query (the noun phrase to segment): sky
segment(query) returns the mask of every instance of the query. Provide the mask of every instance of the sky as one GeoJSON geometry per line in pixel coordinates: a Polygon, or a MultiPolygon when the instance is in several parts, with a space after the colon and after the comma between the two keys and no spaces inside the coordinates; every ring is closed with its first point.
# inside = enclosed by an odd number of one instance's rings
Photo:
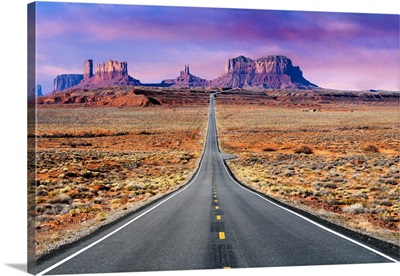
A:
{"type": "Polygon", "coordinates": [[[128,61],[128,74],[144,83],[158,83],[163,80],[177,77],[185,64],[189,64],[191,73],[204,79],[215,79],[224,73],[227,59],[243,55],[252,59],[256,59],[269,55],[284,55],[291,59],[294,66],[299,66],[305,78],[320,87],[336,89],[361,90],[370,89],[399,90],[399,14],[393,14],[269,10],[237,8],[205,8],[111,4],[105,4],[49,2],[37,2],[36,33],[37,84],[41,84],[44,94],[52,91],[54,78],[60,74],[82,74],[84,61],[90,59],[99,64],[109,60],[128,61]]]}

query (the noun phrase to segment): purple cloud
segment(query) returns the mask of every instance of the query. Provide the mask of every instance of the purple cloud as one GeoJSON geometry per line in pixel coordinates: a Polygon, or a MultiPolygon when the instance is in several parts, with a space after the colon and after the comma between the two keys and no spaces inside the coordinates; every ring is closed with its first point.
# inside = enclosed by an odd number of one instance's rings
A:
{"type": "Polygon", "coordinates": [[[354,89],[377,88],[399,90],[398,77],[399,71],[397,62],[399,58],[399,15],[393,15],[317,12],[275,11],[239,9],[194,8],[126,5],[60,3],[38,2],[37,30],[38,52],[38,78],[42,85],[53,81],[49,77],[49,68],[58,68],[55,72],[65,67],[65,73],[81,73],[68,71],[83,67],[83,60],[90,58],[99,63],[112,59],[128,61],[130,74],[144,82],[157,82],[167,77],[171,78],[178,74],[184,64],[190,63],[193,74],[210,79],[222,75],[226,59],[242,54],[254,59],[271,54],[283,54],[292,59],[295,64],[300,66],[306,78],[320,86],[332,88],[354,89]],[[371,74],[375,70],[386,74],[371,74]]]}

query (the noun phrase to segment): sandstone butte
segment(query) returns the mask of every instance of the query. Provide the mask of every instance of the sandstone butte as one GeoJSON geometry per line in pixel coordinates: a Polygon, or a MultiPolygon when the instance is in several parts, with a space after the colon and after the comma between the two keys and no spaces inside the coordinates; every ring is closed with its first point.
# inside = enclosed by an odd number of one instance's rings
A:
{"type": "Polygon", "coordinates": [[[299,66],[293,66],[292,61],[288,58],[284,56],[272,55],[253,60],[244,56],[228,59],[225,68],[225,73],[216,79],[208,80],[201,78],[190,73],[189,65],[185,65],[184,70],[180,72],[180,75],[174,79],[167,79],[155,84],[143,84],[138,80],[132,77],[128,73],[128,65],[126,61],[120,62],[111,60],[102,64],[96,64],[94,71],[93,60],[85,60],[83,74],[63,74],[56,77],[54,81],[54,87],[53,92],[62,91],[71,87],[87,89],[109,86],[155,86],[180,88],[185,87],[204,87],[245,88],[252,87],[270,89],[311,89],[319,87],[304,78],[299,66]]]}
{"type": "Polygon", "coordinates": [[[218,78],[210,81],[209,86],[214,87],[221,87],[240,88],[253,87],[269,89],[310,89],[317,88],[317,85],[311,83],[303,77],[302,72],[298,66],[293,66],[290,59],[284,56],[267,56],[255,60],[242,56],[238,56],[227,61],[224,74],[218,78]]]}

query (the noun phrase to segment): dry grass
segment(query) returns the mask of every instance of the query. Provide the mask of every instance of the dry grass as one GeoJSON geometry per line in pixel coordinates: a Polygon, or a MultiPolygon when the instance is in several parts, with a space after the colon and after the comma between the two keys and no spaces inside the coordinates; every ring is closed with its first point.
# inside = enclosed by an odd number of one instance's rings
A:
{"type": "Polygon", "coordinates": [[[76,237],[86,228],[108,222],[118,216],[175,189],[188,181],[197,166],[203,145],[207,121],[207,108],[162,108],[158,107],[144,108],[39,108],[37,115],[37,133],[29,133],[30,140],[37,138],[37,171],[35,183],[31,183],[30,192],[36,194],[36,199],[37,257],[76,237]]]}
{"type": "Polygon", "coordinates": [[[244,183],[261,192],[317,214],[324,210],[321,216],[340,224],[378,237],[399,244],[400,180],[400,143],[398,107],[373,107],[363,108],[355,105],[348,108],[326,108],[317,113],[303,112],[299,108],[217,105],[217,115],[220,144],[224,151],[237,155],[239,158],[227,161],[236,177],[244,183]]]}

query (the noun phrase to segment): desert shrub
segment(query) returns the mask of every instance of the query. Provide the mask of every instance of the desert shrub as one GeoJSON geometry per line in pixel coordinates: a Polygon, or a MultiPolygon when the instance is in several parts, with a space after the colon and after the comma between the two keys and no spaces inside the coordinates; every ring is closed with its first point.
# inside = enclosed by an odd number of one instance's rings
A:
{"type": "Polygon", "coordinates": [[[355,198],[368,199],[368,197],[367,193],[363,192],[358,192],[353,195],[355,198]]]}
{"type": "Polygon", "coordinates": [[[357,203],[358,200],[354,198],[344,198],[340,200],[340,202],[341,204],[350,205],[357,203]]]}
{"type": "Polygon", "coordinates": [[[391,216],[390,212],[383,212],[385,213],[381,213],[378,215],[379,219],[380,219],[385,222],[387,223],[394,222],[396,219],[392,216],[391,216]]]}
{"type": "Polygon", "coordinates": [[[330,205],[338,205],[339,203],[339,202],[335,197],[334,195],[330,193],[331,194],[329,194],[323,198],[323,201],[330,205]]]}
{"type": "Polygon", "coordinates": [[[376,207],[372,208],[371,213],[374,214],[380,214],[385,212],[386,210],[384,207],[380,206],[374,206],[376,207]]]}
{"type": "Polygon", "coordinates": [[[294,152],[297,154],[302,154],[300,153],[307,154],[312,154],[313,152],[312,148],[306,145],[303,145],[299,147],[295,149],[294,148],[294,152]]]}
{"type": "Polygon", "coordinates": [[[67,193],[71,191],[71,188],[68,186],[65,187],[60,190],[61,193],[67,193]]]}
{"type": "Polygon", "coordinates": [[[106,218],[105,214],[103,213],[105,212],[99,212],[96,217],[97,221],[100,221],[98,222],[105,220],[106,218]]]}
{"type": "Polygon", "coordinates": [[[105,198],[99,197],[95,197],[97,198],[94,198],[93,202],[96,204],[100,204],[103,203],[104,199],[105,198]]]}
{"type": "Polygon", "coordinates": [[[378,153],[379,151],[378,147],[374,145],[370,144],[366,146],[362,149],[366,152],[369,152],[378,153]]]}
{"type": "Polygon", "coordinates": [[[393,178],[389,178],[384,181],[386,184],[395,185],[397,184],[397,181],[393,178]]]}
{"type": "Polygon", "coordinates": [[[37,205],[36,208],[36,212],[39,213],[44,213],[45,209],[46,211],[46,206],[42,204],[43,205],[37,205]]]}
{"type": "Polygon", "coordinates": [[[44,210],[44,214],[51,215],[68,214],[68,213],[71,209],[71,206],[67,204],[60,204],[58,203],[53,205],[52,204],[51,208],[47,208],[44,210]]]}
{"type": "Polygon", "coordinates": [[[71,197],[69,195],[65,194],[59,194],[53,198],[49,199],[48,202],[49,203],[54,204],[58,203],[62,203],[69,204],[71,201],[71,197]]]}
{"type": "Polygon", "coordinates": [[[82,185],[80,185],[75,188],[80,192],[85,192],[89,190],[88,188],[82,185]]]}
{"type": "Polygon", "coordinates": [[[365,211],[365,209],[361,203],[356,203],[348,206],[344,206],[342,209],[342,211],[349,213],[359,214],[360,213],[364,213],[365,211]]]}
{"type": "Polygon", "coordinates": [[[323,183],[322,182],[323,187],[332,189],[336,189],[337,187],[337,186],[334,182],[330,181],[327,182],[323,183]]]}
{"type": "Polygon", "coordinates": [[[384,200],[380,200],[379,203],[384,206],[389,206],[389,207],[393,205],[391,201],[388,199],[382,199],[384,200]]]}
{"type": "Polygon", "coordinates": [[[73,217],[74,216],[84,213],[88,213],[97,211],[99,209],[86,204],[78,208],[72,209],[69,211],[69,215],[73,217]]]}
{"type": "Polygon", "coordinates": [[[121,206],[122,205],[126,205],[128,202],[128,196],[126,195],[122,197],[120,201],[121,206]]]}
{"type": "Polygon", "coordinates": [[[293,176],[294,172],[291,170],[285,170],[282,174],[287,177],[289,177],[293,176]]]}
{"type": "Polygon", "coordinates": [[[120,199],[118,198],[114,198],[116,199],[112,199],[110,203],[112,205],[120,204],[120,199]]]}
{"type": "Polygon", "coordinates": [[[127,191],[131,191],[135,189],[136,188],[134,184],[132,183],[130,183],[126,185],[125,188],[127,191]]]}
{"type": "Polygon", "coordinates": [[[152,133],[148,131],[141,131],[137,134],[142,135],[152,135],[152,133]]]}
{"type": "Polygon", "coordinates": [[[150,192],[146,192],[145,195],[146,198],[149,198],[153,196],[154,194],[150,192]]]}
{"type": "Polygon", "coordinates": [[[36,195],[41,196],[45,196],[49,193],[46,191],[46,187],[43,185],[41,185],[37,187],[36,191],[36,195]]]}
{"type": "Polygon", "coordinates": [[[271,152],[276,151],[276,149],[271,147],[266,147],[262,149],[262,151],[267,152],[271,152]]]}
{"type": "Polygon", "coordinates": [[[320,190],[314,192],[313,195],[318,197],[321,196],[325,196],[330,194],[331,192],[332,191],[322,188],[318,189],[320,190]]]}

